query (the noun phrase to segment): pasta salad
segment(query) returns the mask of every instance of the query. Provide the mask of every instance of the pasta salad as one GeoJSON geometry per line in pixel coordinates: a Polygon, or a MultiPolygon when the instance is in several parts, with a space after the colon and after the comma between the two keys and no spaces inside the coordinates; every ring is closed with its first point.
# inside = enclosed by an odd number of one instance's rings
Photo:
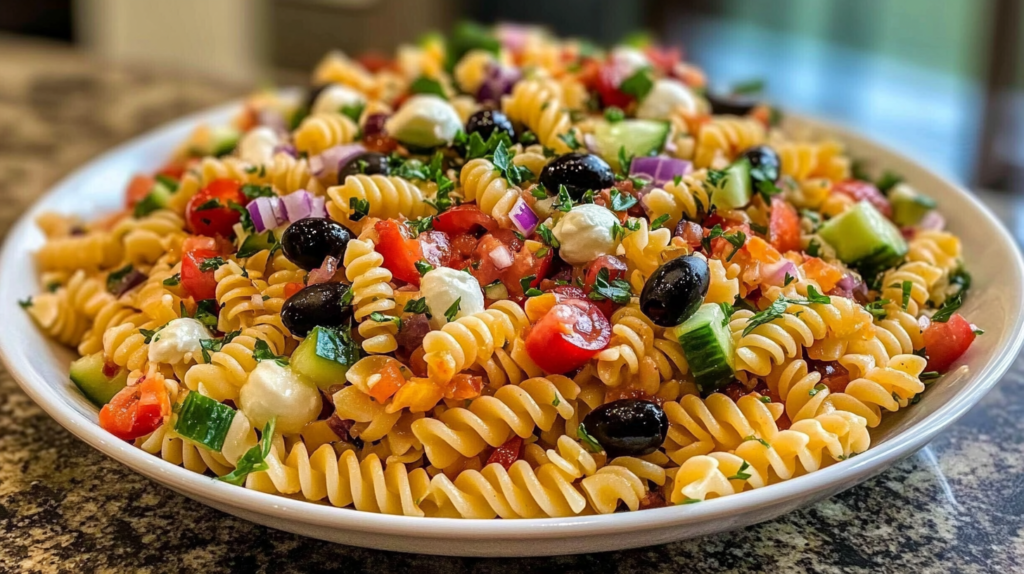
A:
{"type": "Polygon", "coordinates": [[[94,222],[49,212],[37,219],[48,240],[36,255],[43,291],[21,304],[44,332],[82,355],[70,366],[70,379],[98,408],[101,428],[175,465],[247,488],[358,510],[415,516],[494,518],[558,517],[694,503],[778,483],[866,451],[883,414],[908,407],[965,352],[980,331],[957,312],[970,285],[958,238],[947,230],[933,200],[894,174],[870,177],[835,140],[807,140],[780,128],[778,111],[743,92],[711,92],[702,71],[682,60],[678,50],[635,39],[607,50],[524,26],[466,24],[400,48],[394,56],[327,54],[302,99],[268,92],[252,95],[230,125],[201,126],[153,173],[135,174],[125,190],[124,209],[94,222]]]}

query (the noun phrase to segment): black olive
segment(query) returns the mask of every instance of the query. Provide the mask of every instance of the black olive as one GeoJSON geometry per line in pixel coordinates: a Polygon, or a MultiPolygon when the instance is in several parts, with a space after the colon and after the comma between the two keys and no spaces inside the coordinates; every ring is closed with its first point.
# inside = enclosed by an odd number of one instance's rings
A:
{"type": "Polygon", "coordinates": [[[488,140],[495,131],[505,131],[511,139],[515,137],[514,129],[512,123],[504,113],[498,110],[488,109],[483,109],[471,115],[466,123],[466,134],[479,133],[481,137],[484,141],[488,140]]]}
{"type": "Polygon", "coordinates": [[[625,456],[642,456],[652,453],[664,443],[670,423],[662,408],[652,402],[634,399],[622,399],[598,407],[589,413],[583,420],[583,425],[587,433],[597,440],[610,457],[625,456]]]}
{"type": "Polygon", "coordinates": [[[643,313],[659,326],[666,327],[675,326],[692,316],[702,304],[709,288],[710,274],[707,262],[699,257],[688,255],[668,261],[655,271],[644,286],[640,298],[640,307],[643,313]]]}
{"type": "Polygon", "coordinates": [[[717,94],[709,91],[706,96],[711,106],[713,114],[720,115],[725,114],[743,116],[748,114],[761,102],[757,99],[748,95],[738,94],[717,94]]]}
{"type": "Polygon", "coordinates": [[[766,180],[773,182],[777,181],[779,177],[781,165],[781,161],[777,153],[770,147],[761,145],[749,148],[741,154],[741,158],[747,159],[752,169],[759,169],[766,180]]]}
{"type": "Polygon", "coordinates": [[[540,176],[539,180],[552,195],[558,194],[560,184],[565,186],[571,198],[575,200],[580,200],[588,190],[598,191],[612,187],[615,182],[615,177],[610,165],[598,156],[573,152],[556,158],[545,167],[540,176]]]}
{"type": "Polygon", "coordinates": [[[293,335],[304,338],[313,329],[318,326],[333,328],[339,328],[349,321],[352,315],[351,305],[342,302],[349,290],[349,285],[341,283],[320,283],[305,287],[287,300],[281,310],[281,320],[293,335]]]}
{"type": "Polygon", "coordinates": [[[338,175],[338,185],[344,185],[346,176],[359,174],[372,175],[377,174],[386,175],[390,175],[390,164],[386,155],[376,152],[366,152],[352,158],[346,164],[339,166],[338,175]]]}
{"type": "Polygon", "coordinates": [[[285,255],[287,259],[306,270],[312,270],[320,267],[328,256],[333,256],[340,260],[351,238],[350,234],[346,228],[328,218],[316,218],[312,217],[297,221],[289,226],[282,234],[281,243],[285,255]]]}
{"type": "Polygon", "coordinates": [[[311,87],[307,93],[307,98],[305,104],[305,109],[308,113],[313,107],[317,99],[322,93],[322,92],[333,84],[328,83],[311,87]]]}

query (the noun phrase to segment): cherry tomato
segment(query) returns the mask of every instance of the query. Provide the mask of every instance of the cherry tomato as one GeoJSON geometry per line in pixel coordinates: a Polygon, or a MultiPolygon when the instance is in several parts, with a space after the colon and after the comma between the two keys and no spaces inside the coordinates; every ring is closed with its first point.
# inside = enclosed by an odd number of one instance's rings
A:
{"type": "MultiPolygon", "coordinates": [[[[589,294],[593,289],[599,273],[603,269],[608,269],[608,282],[624,278],[628,267],[619,258],[610,255],[604,255],[597,258],[588,264],[585,270],[583,292],[589,294]]],[[[601,309],[605,316],[610,317],[615,307],[615,303],[609,299],[605,299],[595,302],[601,309]]]]}
{"type": "Polygon", "coordinates": [[[511,298],[517,300],[525,295],[521,282],[526,277],[532,276],[535,278],[529,283],[529,288],[536,288],[546,276],[553,260],[553,250],[548,248],[542,257],[538,257],[527,249],[522,249],[515,255],[512,265],[503,271],[501,278],[507,289],[511,298]]]}
{"type": "Polygon", "coordinates": [[[821,384],[826,385],[831,393],[836,393],[843,392],[850,381],[849,371],[837,361],[827,361],[807,360],[810,370],[817,372],[821,375],[821,384]]]}
{"type": "Polygon", "coordinates": [[[483,213],[475,204],[463,204],[454,207],[437,216],[434,222],[434,229],[453,236],[473,232],[481,228],[491,232],[498,228],[495,218],[483,213]]]}
{"type": "Polygon", "coordinates": [[[555,287],[550,291],[563,297],[573,299],[583,299],[587,297],[582,288],[571,285],[560,285],[555,287]]]}
{"type": "Polygon", "coordinates": [[[773,247],[782,253],[799,250],[801,246],[800,237],[800,221],[799,216],[795,208],[780,196],[773,196],[771,202],[771,208],[769,226],[769,238],[773,247]]]}
{"type": "Polygon", "coordinates": [[[550,373],[566,373],[582,366],[600,351],[606,347],[610,339],[611,329],[609,322],[597,305],[587,300],[577,299],[567,299],[554,306],[530,328],[525,341],[528,354],[539,367],[550,373]]]}
{"type": "Polygon", "coordinates": [[[149,176],[140,174],[133,177],[126,188],[125,199],[125,203],[126,207],[131,208],[146,198],[152,189],[156,182],[154,178],[149,176]]]}
{"type": "Polygon", "coordinates": [[[880,212],[887,217],[892,217],[892,206],[888,200],[875,185],[868,182],[850,179],[834,184],[833,191],[846,195],[858,201],[866,200],[870,203],[880,212]]]}
{"type": "Polygon", "coordinates": [[[949,368],[969,347],[976,337],[973,327],[959,314],[955,314],[945,323],[932,322],[923,332],[923,338],[926,352],[929,359],[927,367],[928,371],[946,372],[949,368]]]}
{"type": "Polygon", "coordinates": [[[597,76],[596,89],[600,97],[603,107],[615,106],[624,109],[634,100],[634,97],[623,93],[619,88],[620,85],[626,78],[623,74],[621,69],[611,64],[605,64],[599,71],[597,76]]]}
{"type": "Polygon", "coordinates": [[[423,256],[423,258],[434,267],[448,266],[452,256],[452,250],[448,235],[440,231],[430,231],[422,233],[418,238],[423,256]]]}
{"type": "Polygon", "coordinates": [[[456,269],[461,269],[470,266],[473,253],[478,243],[478,239],[474,236],[470,234],[461,234],[450,239],[451,255],[451,260],[449,264],[456,269]]]}
{"type": "Polygon", "coordinates": [[[493,451],[486,463],[488,465],[495,463],[499,464],[507,470],[509,470],[513,463],[519,459],[523,443],[523,439],[517,435],[513,435],[510,439],[493,451]]]}
{"type": "Polygon", "coordinates": [[[130,441],[151,433],[157,429],[171,412],[170,400],[163,380],[159,377],[145,378],[136,385],[126,387],[117,393],[99,412],[99,423],[102,428],[122,440],[130,441]]]}
{"type": "Polygon", "coordinates": [[[412,237],[407,227],[395,220],[388,219],[377,222],[375,226],[379,239],[376,249],[384,258],[383,266],[391,272],[396,279],[419,286],[420,274],[415,265],[419,261],[423,260],[423,253],[421,245],[417,239],[412,237]]]}
{"type": "Polygon", "coordinates": [[[182,248],[183,253],[196,250],[203,250],[218,251],[219,249],[218,242],[214,238],[202,236],[190,236],[183,241],[182,248]]]}
{"type": "Polygon", "coordinates": [[[203,264],[206,260],[219,256],[218,251],[207,249],[194,249],[184,253],[181,266],[181,282],[186,292],[197,301],[215,298],[217,282],[214,276],[216,270],[211,266],[207,269],[203,269],[203,264]]]}
{"type": "Polygon", "coordinates": [[[446,387],[445,392],[445,399],[463,400],[472,399],[480,396],[483,386],[483,377],[461,373],[456,375],[446,387]]]}
{"type": "Polygon", "coordinates": [[[233,227],[240,219],[240,213],[231,208],[232,203],[243,206],[247,203],[247,199],[241,191],[241,186],[237,181],[226,179],[217,179],[201,190],[188,202],[186,209],[186,217],[190,227],[194,233],[212,236],[218,235],[226,237],[232,235],[233,227]]]}

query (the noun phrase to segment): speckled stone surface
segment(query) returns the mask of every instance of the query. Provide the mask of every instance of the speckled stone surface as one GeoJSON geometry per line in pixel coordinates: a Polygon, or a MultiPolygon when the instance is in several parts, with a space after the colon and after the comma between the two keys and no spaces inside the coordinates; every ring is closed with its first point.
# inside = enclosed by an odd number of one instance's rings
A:
{"type": "MultiPolygon", "coordinates": [[[[739,531],[669,545],[603,554],[543,559],[466,559],[396,554],[330,544],[251,524],[198,504],[144,478],[86,446],[42,412],[0,367],[0,572],[317,572],[321,571],[514,572],[535,571],[598,572],[1024,572],[1024,364],[1019,360],[1010,375],[976,408],[924,450],[876,478],[831,499],[779,519],[739,531]]],[[[168,74],[117,71],[58,48],[0,40],[0,230],[2,234],[39,193],[75,167],[113,145],[175,117],[235,96],[245,91],[168,74]]]]}

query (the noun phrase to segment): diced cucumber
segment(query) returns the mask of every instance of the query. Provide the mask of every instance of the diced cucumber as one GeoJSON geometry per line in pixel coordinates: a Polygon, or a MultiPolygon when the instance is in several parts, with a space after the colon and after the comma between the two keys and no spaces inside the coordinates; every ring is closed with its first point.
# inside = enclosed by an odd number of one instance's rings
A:
{"type": "Polygon", "coordinates": [[[176,189],[173,189],[162,181],[158,179],[146,197],[135,205],[133,215],[137,218],[143,217],[151,213],[168,207],[171,196],[175,193],[176,189]]]}
{"type": "Polygon", "coordinates": [[[897,225],[907,227],[916,225],[930,211],[937,207],[937,203],[932,198],[919,193],[907,184],[900,183],[891,190],[889,198],[893,208],[893,220],[897,225]]]}
{"type": "Polygon", "coordinates": [[[291,367],[297,372],[315,382],[320,389],[327,390],[331,385],[344,384],[348,368],[359,359],[359,347],[347,332],[341,332],[323,327],[315,327],[299,345],[290,358],[291,367]]]}
{"type": "Polygon", "coordinates": [[[250,257],[263,250],[269,250],[274,248],[278,243],[276,236],[272,230],[268,230],[263,233],[257,234],[251,234],[245,237],[236,255],[237,258],[245,258],[250,257]]]}
{"type": "Polygon", "coordinates": [[[241,137],[241,132],[236,128],[229,126],[219,126],[212,129],[210,133],[210,154],[214,156],[219,157],[226,155],[234,151],[238,144],[241,137]]]}
{"type": "Polygon", "coordinates": [[[127,369],[112,364],[107,367],[103,352],[98,352],[78,359],[70,365],[70,377],[73,382],[91,402],[101,407],[110,401],[113,396],[127,385],[127,369]],[[107,373],[113,373],[110,377],[107,373]]]}
{"type": "Polygon", "coordinates": [[[219,452],[223,446],[225,439],[235,415],[236,411],[230,407],[197,392],[190,392],[186,397],[178,413],[178,417],[174,429],[176,433],[201,445],[215,452],[219,452]]]}
{"type": "Polygon", "coordinates": [[[862,201],[838,216],[825,222],[818,231],[819,236],[834,248],[837,257],[844,262],[858,269],[865,275],[872,275],[879,270],[896,264],[905,256],[908,250],[907,244],[898,228],[867,201],[862,201]]]}
{"type": "Polygon", "coordinates": [[[667,122],[652,120],[629,119],[612,123],[604,120],[597,121],[593,133],[596,146],[595,152],[609,163],[612,168],[618,170],[628,170],[629,166],[620,166],[619,155],[629,158],[655,155],[661,151],[665,144],[671,127],[667,122]]]}
{"type": "Polygon", "coordinates": [[[728,166],[724,171],[725,175],[713,188],[710,195],[710,201],[716,208],[724,210],[738,209],[747,205],[750,201],[753,193],[750,173],[751,165],[747,159],[742,159],[728,166]]]}
{"type": "Polygon", "coordinates": [[[734,376],[733,356],[734,350],[732,336],[727,324],[728,320],[719,304],[709,303],[701,306],[694,315],[676,327],[672,328],[672,333],[680,342],[697,385],[704,397],[733,381],[734,376]]]}

